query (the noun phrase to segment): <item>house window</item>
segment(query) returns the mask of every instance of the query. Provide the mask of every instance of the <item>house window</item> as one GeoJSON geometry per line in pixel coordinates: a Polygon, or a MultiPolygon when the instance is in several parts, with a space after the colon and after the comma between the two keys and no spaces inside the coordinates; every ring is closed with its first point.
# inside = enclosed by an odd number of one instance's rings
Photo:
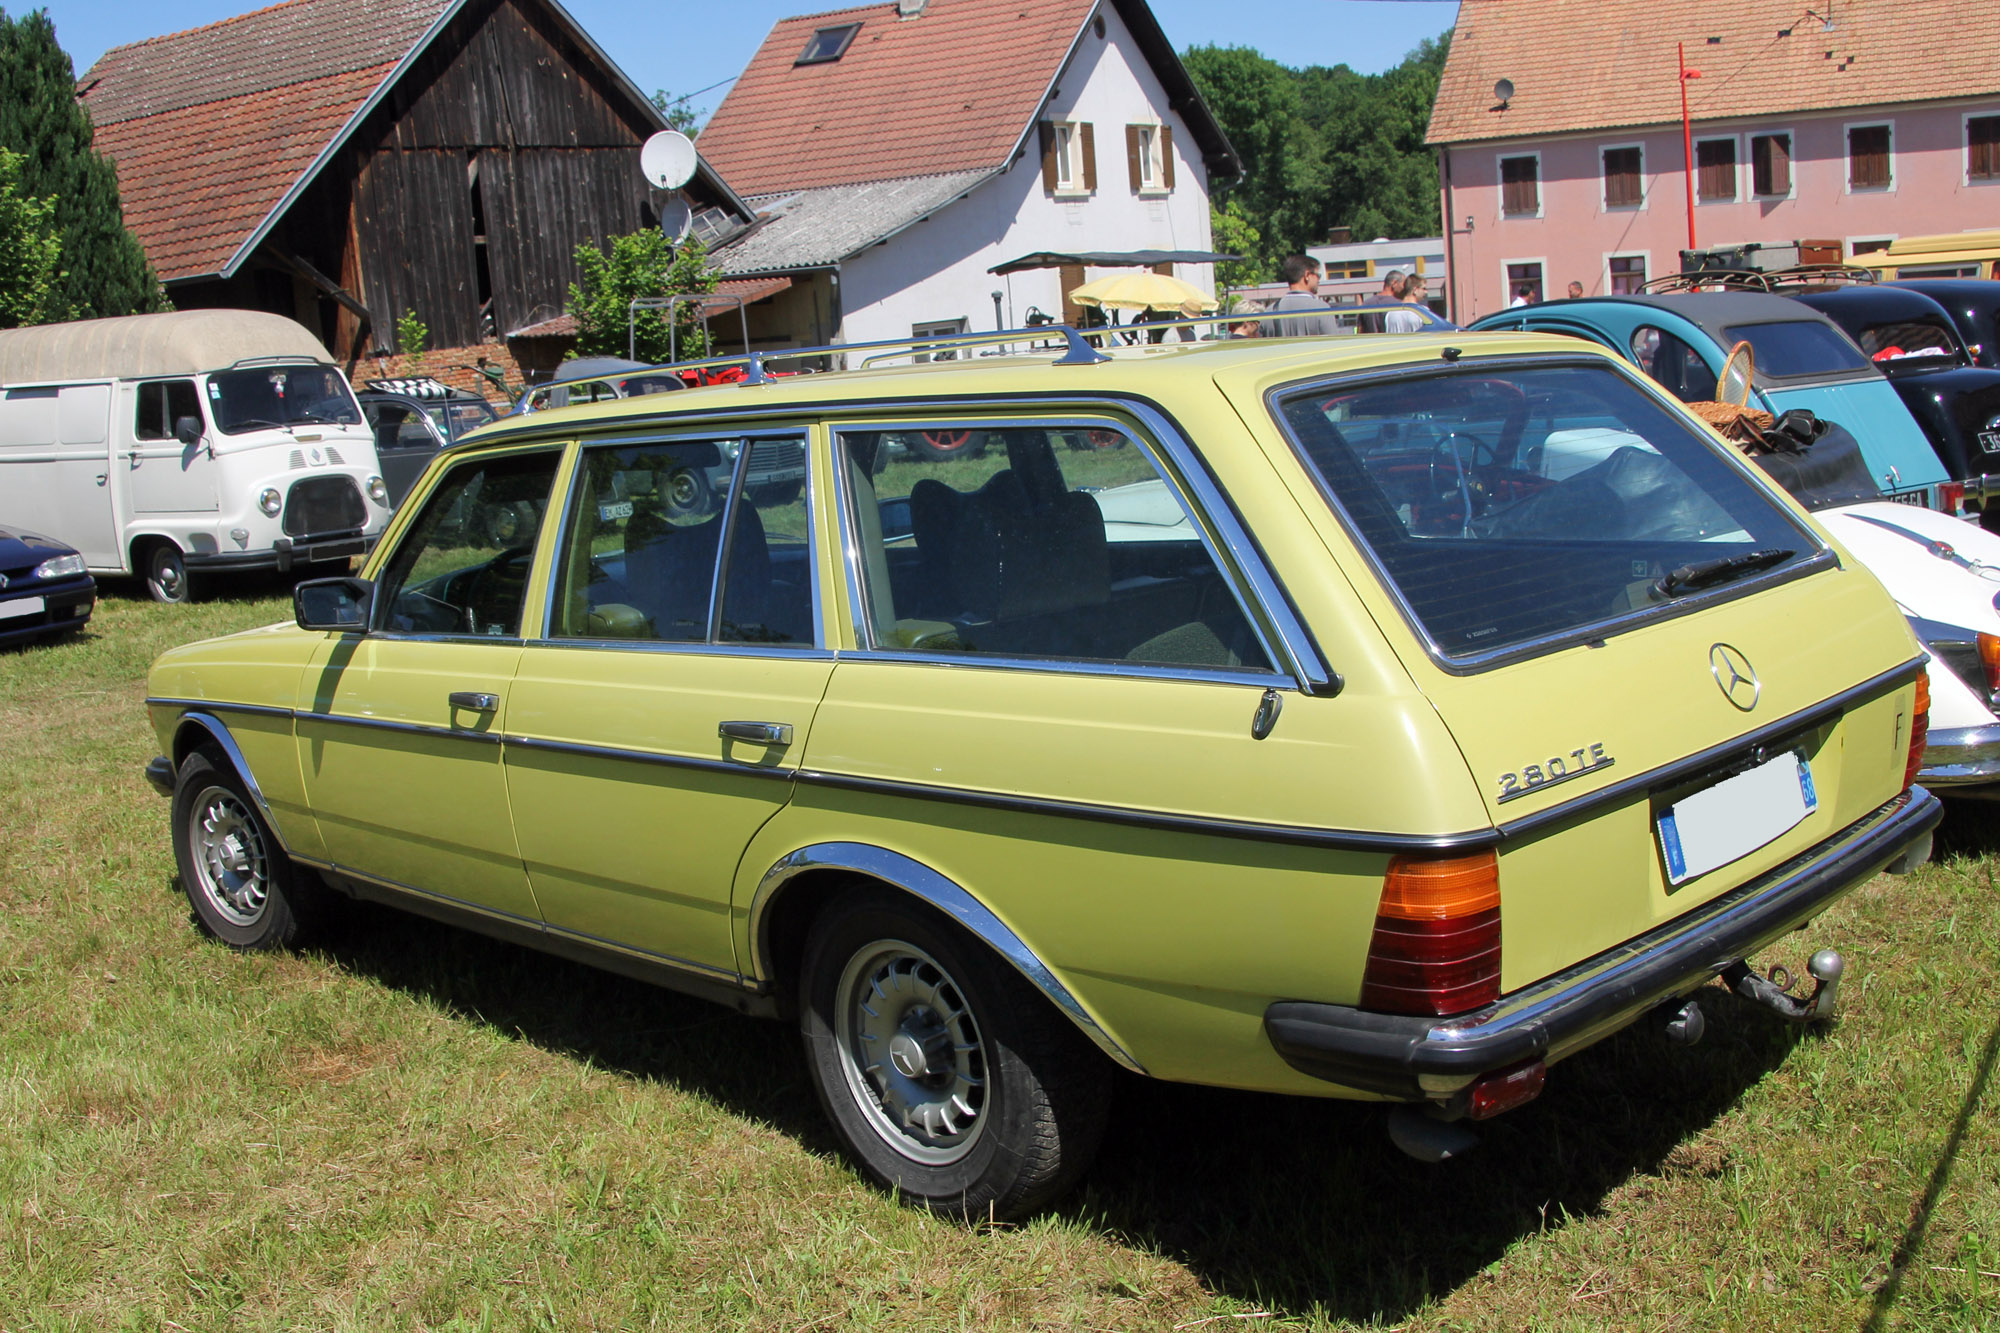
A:
{"type": "Polygon", "coordinates": [[[1847,130],[1848,147],[1849,191],[1884,190],[1892,187],[1892,137],[1891,126],[1884,124],[1849,126],[1847,130]]]}
{"type": "Polygon", "coordinates": [[[861,25],[857,23],[848,24],[817,29],[794,64],[805,65],[837,61],[845,52],[861,25]]]}
{"type": "Polygon", "coordinates": [[[1087,122],[1040,122],[1042,144],[1044,189],[1055,194],[1084,194],[1096,192],[1097,182],[1093,125],[1087,122]]]}
{"type": "Polygon", "coordinates": [[[1602,154],[1604,189],[1604,205],[1606,209],[1640,207],[1643,202],[1643,149],[1637,145],[1605,149],[1602,154]]]}
{"type": "Polygon", "coordinates": [[[1539,158],[1533,155],[1500,158],[1499,162],[1502,191],[1502,213],[1507,216],[1534,216],[1540,213],[1539,190],[1539,158]]]}
{"type": "Polygon", "coordinates": [[[1350,279],[1366,278],[1372,276],[1370,260],[1327,261],[1323,266],[1323,280],[1350,279]]]}
{"type": "Polygon", "coordinates": [[[1615,295],[1638,295],[1647,279],[1646,266],[1646,257],[1642,255],[1613,256],[1608,259],[1608,290],[1615,295]]]}
{"type": "Polygon", "coordinates": [[[1753,191],[1756,195],[1783,197],[1791,194],[1791,137],[1788,132],[1752,136],[1750,142],[1753,191]]]}
{"type": "Polygon", "coordinates": [[[1966,125],[1968,162],[1967,167],[1968,181],[1989,181],[2000,179],[2000,115],[1967,117],[1966,125]]]}
{"type": "Polygon", "coordinates": [[[1171,128],[1163,125],[1126,125],[1126,140],[1130,183],[1133,192],[1168,192],[1174,187],[1171,128]]]}
{"type": "Polygon", "coordinates": [[[1700,202],[1734,202],[1737,194],[1736,142],[1734,138],[1697,140],[1695,147],[1697,178],[1697,196],[1700,202]]]}
{"type": "MultiPolygon", "coordinates": [[[[939,321],[913,325],[912,336],[919,339],[963,335],[969,331],[969,321],[963,318],[953,320],[939,321]]],[[[916,353],[912,360],[918,363],[955,360],[966,354],[963,348],[943,348],[937,350],[916,353]]]]}
{"type": "Polygon", "coordinates": [[[1508,290],[1507,295],[1509,305],[1540,303],[1543,299],[1543,265],[1539,262],[1519,262],[1506,264],[1508,290]]]}

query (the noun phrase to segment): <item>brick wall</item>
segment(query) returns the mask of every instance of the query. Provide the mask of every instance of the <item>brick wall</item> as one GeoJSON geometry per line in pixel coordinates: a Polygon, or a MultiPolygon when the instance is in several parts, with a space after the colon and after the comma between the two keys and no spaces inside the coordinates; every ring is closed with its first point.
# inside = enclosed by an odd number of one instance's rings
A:
{"type": "Polygon", "coordinates": [[[454,388],[475,392],[504,408],[512,398],[478,371],[481,362],[502,372],[512,395],[517,395],[524,381],[522,369],[504,343],[490,342],[467,347],[431,349],[416,358],[403,355],[364,356],[354,364],[350,376],[358,390],[366,380],[420,376],[431,376],[454,388]]]}

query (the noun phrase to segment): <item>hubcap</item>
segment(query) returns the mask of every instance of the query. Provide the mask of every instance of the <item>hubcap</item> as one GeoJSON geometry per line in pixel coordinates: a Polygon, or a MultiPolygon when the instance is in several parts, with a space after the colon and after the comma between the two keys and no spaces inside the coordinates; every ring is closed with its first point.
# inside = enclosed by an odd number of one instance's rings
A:
{"type": "Polygon", "coordinates": [[[269,892],[268,862],[263,841],[251,814],[234,792],[215,786],[204,789],[192,806],[192,837],[196,878],[202,894],[228,922],[245,927],[256,924],[266,908],[269,892]]]}
{"type": "Polygon", "coordinates": [[[842,974],[835,998],[836,1037],[849,1092],[878,1136],[903,1156],[927,1165],[947,1165],[967,1155],[986,1125],[986,1056],[979,1028],[958,985],[933,958],[911,944],[884,939],[857,951],[842,974]]]}
{"type": "Polygon", "coordinates": [[[156,569],[155,579],[161,590],[167,597],[172,598],[179,596],[182,579],[181,569],[172,561],[162,561],[156,569]]]}

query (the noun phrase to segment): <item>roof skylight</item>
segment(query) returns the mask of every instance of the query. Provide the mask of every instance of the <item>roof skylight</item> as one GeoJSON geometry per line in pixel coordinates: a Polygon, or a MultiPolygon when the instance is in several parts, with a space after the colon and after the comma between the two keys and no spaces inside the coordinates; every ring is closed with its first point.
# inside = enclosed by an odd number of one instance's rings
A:
{"type": "Polygon", "coordinates": [[[861,25],[857,22],[849,24],[817,29],[794,65],[804,65],[837,61],[843,54],[861,25]]]}

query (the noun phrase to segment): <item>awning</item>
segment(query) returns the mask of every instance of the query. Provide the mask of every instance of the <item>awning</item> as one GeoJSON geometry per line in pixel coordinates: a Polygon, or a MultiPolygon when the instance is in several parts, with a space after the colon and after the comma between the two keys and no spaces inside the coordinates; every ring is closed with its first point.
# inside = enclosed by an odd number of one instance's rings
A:
{"type": "Polygon", "coordinates": [[[990,269],[990,273],[1000,275],[1027,270],[1074,265],[1089,267],[1150,267],[1163,263],[1190,264],[1240,261],[1242,256],[1203,251],[1142,250],[1126,252],[1090,252],[1074,253],[1036,252],[990,269]]]}

